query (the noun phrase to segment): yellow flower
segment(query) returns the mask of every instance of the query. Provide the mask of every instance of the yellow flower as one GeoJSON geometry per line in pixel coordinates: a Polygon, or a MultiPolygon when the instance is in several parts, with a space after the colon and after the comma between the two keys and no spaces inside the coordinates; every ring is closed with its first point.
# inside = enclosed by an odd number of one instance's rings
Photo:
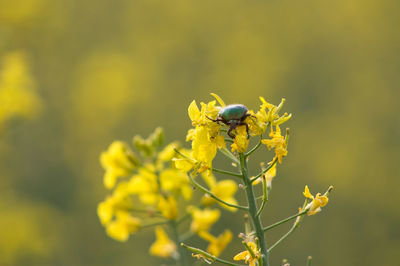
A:
{"type": "Polygon", "coordinates": [[[173,142],[166,146],[158,155],[158,159],[165,162],[166,161],[170,161],[175,155],[175,148],[176,150],[179,146],[179,143],[177,142],[173,142]]]}
{"type": "Polygon", "coordinates": [[[158,204],[158,208],[161,212],[163,216],[169,220],[172,220],[176,218],[178,214],[177,204],[174,198],[171,196],[166,197],[160,196],[160,199],[158,204]]]}
{"type": "MultiPolygon", "coordinates": [[[[206,181],[210,187],[210,191],[217,197],[226,202],[232,204],[237,205],[237,201],[236,200],[233,196],[237,190],[237,183],[232,180],[222,180],[218,182],[216,182],[215,178],[211,175],[206,177],[205,178],[213,180],[214,181],[206,181]]],[[[210,205],[216,203],[217,201],[211,197],[207,194],[202,198],[202,203],[206,205],[210,205]]],[[[236,209],[228,206],[219,202],[218,203],[223,207],[234,212],[238,210],[236,209]]]]}
{"type": "Polygon", "coordinates": [[[159,190],[157,182],[157,176],[151,170],[155,167],[151,165],[146,165],[145,168],[139,168],[139,173],[133,176],[132,177],[129,182],[129,189],[132,194],[138,195],[141,202],[145,204],[151,205],[155,205],[158,201],[159,197],[159,190]]]}
{"type": "Polygon", "coordinates": [[[208,231],[211,226],[219,219],[220,215],[220,211],[217,209],[212,210],[207,208],[203,210],[194,207],[189,210],[189,213],[190,211],[192,216],[191,231],[195,232],[204,231],[208,231]]]}
{"type": "Polygon", "coordinates": [[[112,220],[114,213],[114,201],[111,199],[113,198],[107,198],[106,200],[98,204],[97,213],[99,217],[101,222],[103,225],[107,224],[112,220]]]}
{"type": "MultiPolygon", "coordinates": [[[[267,187],[270,188],[272,187],[272,181],[273,179],[276,175],[277,170],[276,166],[277,164],[275,163],[264,175],[267,183],[267,187]]],[[[262,181],[262,177],[259,178],[253,182],[253,185],[255,185],[261,182],[262,181]]]]}
{"type": "Polygon", "coordinates": [[[307,213],[308,216],[313,215],[321,211],[321,207],[324,207],[328,202],[328,197],[323,195],[321,197],[321,193],[317,193],[315,197],[310,193],[308,186],[305,186],[305,190],[303,193],[304,196],[312,200],[304,209],[309,211],[307,213]]]}
{"type": "Polygon", "coordinates": [[[262,143],[266,145],[269,150],[273,149],[274,147],[275,154],[275,158],[278,158],[279,163],[282,163],[282,157],[286,156],[287,154],[287,140],[281,135],[281,131],[279,126],[277,124],[276,129],[275,133],[272,126],[270,135],[271,139],[264,139],[263,138],[262,143]]]}
{"type": "Polygon", "coordinates": [[[102,224],[107,225],[113,218],[115,213],[119,210],[129,210],[132,206],[132,202],[127,191],[127,182],[119,183],[117,188],[113,192],[112,196],[108,196],[105,201],[99,203],[97,210],[97,213],[102,224]]]}
{"type": "MultiPolygon", "coordinates": [[[[193,100],[188,109],[188,113],[193,125],[195,128],[189,130],[186,139],[188,141],[192,140],[192,156],[196,162],[199,162],[209,169],[212,169],[212,161],[215,157],[218,148],[225,147],[224,137],[219,134],[221,126],[208,118],[216,119],[220,108],[216,106],[216,101],[212,101],[207,104],[201,102],[201,111],[193,100]]],[[[219,97],[215,97],[221,101],[222,101],[219,97]]]]}
{"type": "Polygon", "coordinates": [[[123,242],[127,241],[129,237],[129,235],[134,233],[140,228],[141,222],[139,218],[134,217],[129,214],[129,212],[123,211],[118,211],[116,214],[116,220],[111,222],[107,225],[106,231],[108,235],[116,240],[123,242]]]}
{"type": "Polygon", "coordinates": [[[263,97],[259,97],[262,103],[260,106],[260,110],[255,114],[252,110],[248,110],[251,116],[247,117],[245,121],[248,125],[250,130],[249,130],[251,135],[260,135],[264,133],[267,127],[268,122],[272,126],[280,125],[285,122],[291,118],[291,114],[286,113],[282,116],[279,116],[278,113],[282,107],[286,99],[282,99],[281,103],[277,106],[274,105],[267,102],[263,97]],[[268,112],[265,110],[268,109],[268,112]]]}
{"type": "Polygon", "coordinates": [[[252,251],[254,255],[254,258],[248,250],[239,253],[232,259],[237,260],[244,260],[246,264],[248,264],[251,266],[255,266],[256,264],[256,263],[261,256],[260,251],[257,247],[255,243],[251,242],[247,242],[247,244],[250,248],[252,251]]]}
{"type": "Polygon", "coordinates": [[[187,174],[179,170],[175,169],[164,169],[160,174],[160,179],[162,190],[167,191],[169,191],[175,194],[182,194],[185,199],[188,200],[192,197],[193,188],[190,184],[187,174]]]}
{"type": "Polygon", "coordinates": [[[248,147],[249,143],[249,138],[248,140],[246,126],[242,125],[244,126],[238,126],[235,131],[236,131],[234,142],[231,146],[232,152],[237,151],[240,153],[242,153],[246,151],[248,147]]]}
{"type": "Polygon", "coordinates": [[[114,141],[109,147],[107,151],[101,154],[100,159],[102,165],[106,172],[104,176],[104,184],[106,188],[110,189],[114,187],[118,177],[130,175],[135,167],[138,165],[138,161],[134,155],[132,151],[130,151],[126,144],[120,141],[114,141]]]}
{"type": "Polygon", "coordinates": [[[20,52],[12,52],[6,54],[2,59],[0,71],[0,127],[6,121],[14,117],[34,118],[38,114],[41,109],[41,101],[35,91],[35,86],[34,81],[29,73],[28,64],[24,54],[20,52]]]}
{"type": "Polygon", "coordinates": [[[224,233],[216,237],[212,235],[206,231],[201,231],[199,232],[199,236],[210,243],[207,248],[207,252],[217,257],[221,254],[221,252],[225,250],[226,247],[230,242],[232,238],[232,232],[228,230],[225,230],[224,233]]]}
{"type": "Polygon", "coordinates": [[[174,257],[177,248],[174,242],[170,240],[168,236],[164,230],[160,227],[156,227],[155,230],[156,237],[156,241],[151,245],[150,250],[150,254],[154,256],[165,258],[167,258],[174,257]]]}

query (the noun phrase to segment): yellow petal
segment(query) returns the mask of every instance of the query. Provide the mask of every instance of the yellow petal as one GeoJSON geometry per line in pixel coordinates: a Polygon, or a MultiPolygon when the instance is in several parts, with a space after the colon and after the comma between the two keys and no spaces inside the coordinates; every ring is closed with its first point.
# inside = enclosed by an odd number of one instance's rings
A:
{"type": "Polygon", "coordinates": [[[198,108],[195,100],[193,100],[189,106],[188,111],[189,116],[192,121],[193,122],[198,121],[200,118],[200,112],[199,108],[198,108]]]}
{"type": "Polygon", "coordinates": [[[225,105],[224,101],[216,94],[215,93],[211,93],[211,94],[218,102],[223,108],[225,105]]]}
{"type": "Polygon", "coordinates": [[[310,192],[308,187],[306,184],[305,188],[305,192],[304,190],[303,194],[306,198],[313,199],[314,199],[314,198],[310,192]]]}

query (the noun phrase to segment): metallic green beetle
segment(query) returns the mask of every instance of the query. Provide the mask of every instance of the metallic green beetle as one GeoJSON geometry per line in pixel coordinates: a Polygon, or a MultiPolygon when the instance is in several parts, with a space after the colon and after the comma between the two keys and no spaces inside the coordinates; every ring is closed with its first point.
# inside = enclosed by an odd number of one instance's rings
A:
{"type": "Polygon", "coordinates": [[[223,107],[220,111],[216,119],[212,119],[208,117],[207,118],[213,121],[218,123],[221,122],[230,127],[227,133],[231,138],[235,138],[235,135],[232,134],[232,130],[234,130],[237,126],[241,125],[245,125],[246,126],[247,136],[249,139],[249,130],[248,126],[244,121],[247,117],[252,115],[248,112],[248,111],[247,107],[243,105],[239,104],[234,104],[223,107]]]}

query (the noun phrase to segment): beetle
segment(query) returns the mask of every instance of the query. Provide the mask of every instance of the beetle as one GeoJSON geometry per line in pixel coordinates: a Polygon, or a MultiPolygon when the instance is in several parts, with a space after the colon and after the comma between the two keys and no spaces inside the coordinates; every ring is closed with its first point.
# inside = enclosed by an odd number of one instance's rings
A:
{"type": "Polygon", "coordinates": [[[232,134],[232,130],[236,129],[237,126],[244,125],[246,126],[247,137],[249,138],[249,129],[248,125],[244,121],[247,117],[252,115],[249,112],[247,107],[241,104],[232,104],[224,107],[220,110],[216,119],[212,119],[208,117],[207,118],[214,122],[218,123],[221,122],[230,127],[227,133],[233,140],[236,136],[232,134]]]}

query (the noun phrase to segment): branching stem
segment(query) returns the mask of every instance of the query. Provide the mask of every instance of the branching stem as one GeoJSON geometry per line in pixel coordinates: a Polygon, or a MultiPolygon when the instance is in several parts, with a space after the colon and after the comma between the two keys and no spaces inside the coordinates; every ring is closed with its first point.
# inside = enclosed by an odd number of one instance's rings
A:
{"type": "Polygon", "coordinates": [[[231,207],[243,210],[247,210],[249,209],[248,207],[231,204],[222,200],[216,196],[210,191],[198,183],[188,174],[188,177],[191,183],[198,189],[204,193],[207,194],[211,197],[217,201],[230,207],[231,207]]]}

